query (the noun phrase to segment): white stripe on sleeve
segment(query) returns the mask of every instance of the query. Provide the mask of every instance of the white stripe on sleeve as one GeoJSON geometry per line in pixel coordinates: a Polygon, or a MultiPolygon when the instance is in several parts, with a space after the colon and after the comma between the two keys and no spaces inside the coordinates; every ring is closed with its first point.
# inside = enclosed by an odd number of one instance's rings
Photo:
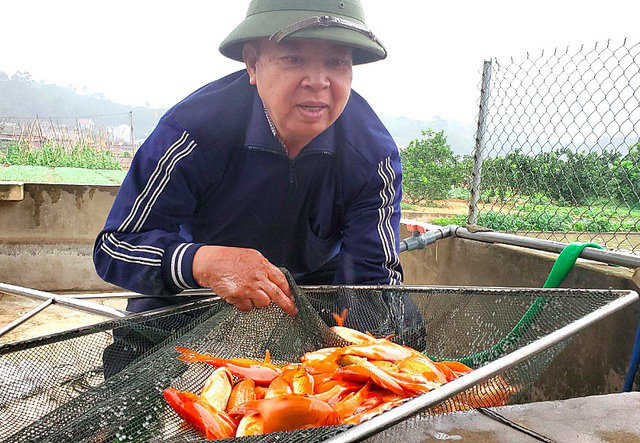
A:
{"type": "Polygon", "coordinates": [[[122,232],[126,230],[131,222],[135,217],[136,214],[142,203],[151,191],[166,162],[181,145],[185,142],[188,137],[188,134],[185,130],[180,137],[165,153],[158,162],[155,169],[141,193],[137,197],[127,218],[126,218],[118,229],[118,231],[122,232]]]}

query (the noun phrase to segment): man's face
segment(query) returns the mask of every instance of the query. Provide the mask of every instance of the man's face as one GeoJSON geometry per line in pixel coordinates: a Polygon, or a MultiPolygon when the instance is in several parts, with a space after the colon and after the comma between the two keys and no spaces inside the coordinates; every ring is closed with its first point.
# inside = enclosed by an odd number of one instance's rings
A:
{"type": "Polygon", "coordinates": [[[256,85],[258,92],[276,127],[279,135],[290,150],[298,151],[315,137],[334,123],[343,111],[349,97],[352,79],[352,49],[345,46],[330,43],[322,40],[302,39],[278,43],[264,39],[259,42],[251,43],[245,47],[245,61],[250,77],[250,83],[256,85]]]}

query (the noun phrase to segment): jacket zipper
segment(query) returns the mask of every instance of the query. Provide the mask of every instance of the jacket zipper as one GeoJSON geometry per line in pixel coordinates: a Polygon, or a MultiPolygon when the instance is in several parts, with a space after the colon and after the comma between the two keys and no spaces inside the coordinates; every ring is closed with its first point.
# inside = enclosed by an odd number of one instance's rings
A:
{"type": "Polygon", "coordinates": [[[295,174],[295,165],[298,159],[306,157],[312,155],[317,154],[321,154],[333,156],[332,152],[324,150],[320,151],[312,151],[305,153],[303,153],[294,159],[290,159],[286,154],[286,153],[256,146],[249,146],[246,148],[270,153],[286,158],[287,159],[289,168],[289,184],[293,184],[296,183],[296,188],[297,186],[295,174]]]}

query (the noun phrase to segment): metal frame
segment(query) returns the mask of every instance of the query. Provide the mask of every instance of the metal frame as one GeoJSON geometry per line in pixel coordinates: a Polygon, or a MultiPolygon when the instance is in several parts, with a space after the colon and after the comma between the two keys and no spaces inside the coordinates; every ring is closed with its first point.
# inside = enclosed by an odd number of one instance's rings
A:
{"type": "MultiPolygon", "coordinates": [[[[337,443],[359,441],[401,422],[461,392],[498,374],[557,344],[596,322],[638,301],[638,294],[630,290],[603,290],[597,290],[619,294],[620,297],[564,327],[478,369],[446,384],[428,393],[411,400],[361,424],[346,430],[326,441],[337,443]]],[[[487,293],[496,292],[505,293],[522,290],[517,288],[477,287],[409,285],[405,288],[409,290],[432,289],[452,289],[463,291],[475,289],[487,293]]],[[[382,285],[370,285],[366,286],[338,286],[344,288],[372,290],[383,290],[387,288],[398,288],[382,285]]],[[[527,288],[542,292],[562,292],[571,293],[582,289],[527,288]]],[[[155,315],[177,308],[171,307],[134,315],[155,315]]],[[[220,297],[214,297],[183,305],[205,304],[220,297]]],[[[326,286],[301,286],[302,290],[326,289],[326,286]]],[[[50,297],[43,305],[49,305],[55,301],[50,297]]],[[[6,285],[0,284],[0,290],[4,291],[6,285]]],[[[41,291],[34,291],[40,294],[48,294],[41,291]]],[[[21,293],[26,290],[21,287],[21,293]]],[[[37,308],[41,310],[47,306],[37,308]]],[[[201,294],[205,291],[197,291],[201,294]]]]}
{"type": "MultiPolygon", "coordinates": [[[[512,234],[491,231],[471,232],[466,228],[456,225],[441,226],[432,224],[402,219],[403,224],[418,224],[428,229],[427,233],[418,235],[426,237],[425,241],[420,242],[416,241],[411,243],[419,246],[412,249],[420,249],[440,239],[452,236],[472,240],[493,243],[498,243],[529,248],[550,252],[559,253],[569,245],[564,243],[512,234]]],[[[579,257],[593,261],[632,268],[640,268],[640,256],[598,249],[591,247],[585,247],[579,257]]],[[[413,250],[410,248],[402,250],[413,250]]]]}
{"type": "MultiPolygon", "coordinates": [[[[118,299],[122,298],[126,299],[152,297],[134,292],[126,292],[82,293],[70,295],[62,295],[33,289],[4,283],[0,283],[0,293],[23,296],[34,299],[41,300],[45,300],[42,304],[24,314],[15,320],[0,328],[0,338],[4,335],[25,322],[49,306],[53,304],[87,313],[98,315],[111,318],[120,318],[136,314],[128,311],[121,310],[85,300],[96,299],[118,299]]],[[[220,300],[210,289],[195,289],[193,290],[186,290],[176,296],[182,297],[211,295],[207,300],[220,300]]],[[[162,310],[167,308],[159,308],[162,310]]],[[[148,312],[156,312],[157,310],[148,312]]]]}
{"type": "Polygon", "coordinates": [[[33,299],[44,300],[42,304],[0,329],[0,337],[12,330],[43,310],[52,304],[55,303],[64,307],[112,318],[122,318],[131,313],[96,303],[75,299],[71,297],[14,285],[4,283],[0,283],[0,292],[15,295],[28,297],[33,299]]]}
{"type": "Polygon", "coordinates": [[[361,424],[349,429],[325,441],[327,442],[342,443],[360,441],[366,438],[403,421],[459,393],[500,373],[557,344],[592,324],[630,305],[638,300],[638,294],[633,291],[626,291],[627,295],[613,301],[576,321],[509,354],[475,370],[436,389],[392,409],[361,424]]]}
{"type": "Polygon", "coordinates": [[[7,333],[44,309],[53,303],[53,299],[49,299],[35,308],[21,316],[17,319],[11,322],[0,329],[0,337],[7,333]]]}
{"type": "MultiPolygon", "coordinates": [[[[139,293],[133,292],[101,292],[96,293],[88,293],[68,294],[67,297],[74,299],[93,299],[116,298],[122,298],[126,299],[151,297],[153,296],[144,295],[139,293]]],[[[190,289],[174,295],[175,296],[180,297],[200,295],[212,295],[213,293],[211,289],[204,288],[202,289],[190,289]]]]}

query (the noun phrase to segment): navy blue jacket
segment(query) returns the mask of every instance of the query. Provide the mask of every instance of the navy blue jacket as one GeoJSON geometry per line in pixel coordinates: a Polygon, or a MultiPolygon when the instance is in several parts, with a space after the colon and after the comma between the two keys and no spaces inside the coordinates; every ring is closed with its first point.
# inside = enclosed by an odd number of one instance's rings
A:
{"type": "Polygon", "coordinates": [[[363,98],[353,91],[343,113],[334,124],[310,142],[294,160],[290,160],[271,131],[255,86],[250,85],[246,71],[240,71],[213,82],[196,91],[166,113],[154,131],[137,152],[94,248],[94,262],[98,273],[105,281],[142,294],[164,296],[199,287],[192,275],[192,258],[201,245],[220,245],[257,249],[274,265],[287,267],[295,278],[303,278],[333,260],[338,265],[332,284],[399,284],[403,278],[398,256],[401,189],[401,168],[398,150],[391,136],[363,98]]]}

